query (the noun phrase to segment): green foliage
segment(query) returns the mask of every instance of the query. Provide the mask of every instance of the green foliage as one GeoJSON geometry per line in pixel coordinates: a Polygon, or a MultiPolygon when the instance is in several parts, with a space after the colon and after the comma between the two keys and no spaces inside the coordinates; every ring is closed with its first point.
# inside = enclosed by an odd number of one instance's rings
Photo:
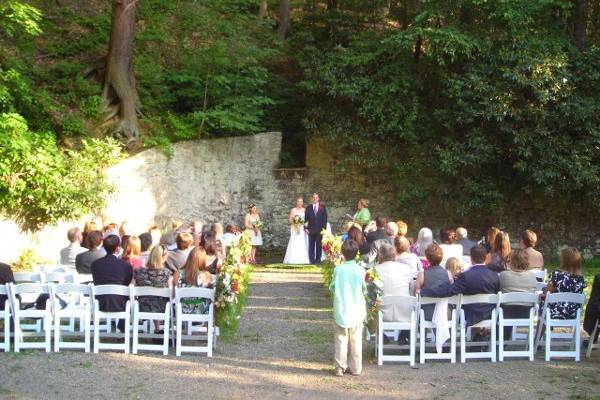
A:
{"type": "Polygon", "coordinates": [[[4,0],[0,5],[0,28],[7,36],[12,37],[16,36],[19,32],[23,32],[29,35],[37,35],[41,33],[41,30],[39,25],[41,18],[41,14],[40,10],[32,6],[16,0],[4,0]]]}
{"type": "Polygon", "coordinates": [[[0,211],[15,220],[23,229],[36,230],[48,224],[52,224],[64,219],[72,219],[80,217],[89,211],[102,209],[105,198],[112,189],[106,184],[103,169],[119,159],[120,147],[112,140],[101,141],[96,139],[84,140],[79,151],[71,150],[62,151],[58,148],[54,134],[50,132],[31,132],[24,118],[17,113],[1,113],[0,118],[0,211]]]}
{"type": "Polygon", "coordinates": [[[464,218],[497,220],[514,213],[515,204],[528,204],[528,209],[554,213],[586,208],[598,217],[600,209],[597,199],[600,194],[600,49],[595,42],[583,51],[577,50],[568,32],[573,2],[560,0],[542,1],[513,0],[500,2],[478,1],[442,2],[435,1],[421,2],[412,9],[398,2],[387,14],[379,5],[364,11],[349,4],[338,10],[336,18],[345,20],[332,29],[329,14],[320,10],[308,15],[293,39],[299,51],[298,60],[304,72],[303,90],[311,94],[304,121],[309,134],[330,138],[341,149],[343,163],[382,172],[400,188],[399,212],[433,219],[464,218]],[[313,22],[326,21],[315,28],[313,22]]]}

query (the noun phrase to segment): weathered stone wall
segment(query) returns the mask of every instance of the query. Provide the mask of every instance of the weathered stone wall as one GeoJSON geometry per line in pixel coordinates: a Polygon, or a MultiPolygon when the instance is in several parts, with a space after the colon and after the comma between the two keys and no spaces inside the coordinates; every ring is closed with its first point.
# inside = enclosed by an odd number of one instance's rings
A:
{"type": "MultiPolygon", "coordinates": [[[[265,248],[282,250],[286,246],[289,233],[287,218],[297,196],[303,196],[308,204],[312,191],[317,191],[328,208],[332,227],[337,230],[343,224],[344,214],[353,212],[357,198],[365,195],[360,189],[374,190],[359,175],[345,172],[333,167],[333,162],[323,142],[313,142],[307,149],[307,168],[293,169],[278,169],[282,138],[280,133],[264,133],[259,135],[190,141],[174,144],[171,158],[153,148],[120,162],[107,171],[109,179],[116,189],[102,215],[106,221],[128,222],[134,232],[144,232],[154,223],[164,228],[173,217],[189,221],[199,218],[207,223],[217,222],[242,224],[249,203],[256,203],[260,214],[265,223],[264,232],[265,248]]],[[[46,229],[33,235],[19,234],[15,224],[3,220],[0,231],[7,240],[0,241],[3,260],[14,260],[25,247],[37,247],[45,259],[54,259],[59,249],[65,245],[66,231],[73,223],[66,223],[46,229]]],[[[376,209],[388,204],[381,195],[373,204],[376,209]]]]}

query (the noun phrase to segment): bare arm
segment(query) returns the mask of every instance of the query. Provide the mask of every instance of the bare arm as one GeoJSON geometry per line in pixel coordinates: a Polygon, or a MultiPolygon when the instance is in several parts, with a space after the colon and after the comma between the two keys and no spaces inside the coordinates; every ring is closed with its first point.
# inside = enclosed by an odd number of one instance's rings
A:
{"type": "Polygon", "coordinates": [[[419,272],[417,276],[415,289],[415,293],[418,294],[419,294],[423,286],[424,282],[424,272],[419,272]]]}
{"type": "Polygon", "coordinates": [[[253,229],[253,227],[251,223],[250,222],[250,215],[248,214],[247,213],[244,220],[244,224],[245,228],[249,229],[253,229]]]}
{"type": "Polygon", "coordinates": [[[292,224],[293,216],[293,210],[294,209],[290,210],[288,218],[288,221],[290,225],[292,224]]]}
{"type": "Polygon", "coordinates": [[[455,282],[454,281],[454,278],[451,272],[449,271],[447,271],[448,276],[450,284],[451,283],[455,282]]]}

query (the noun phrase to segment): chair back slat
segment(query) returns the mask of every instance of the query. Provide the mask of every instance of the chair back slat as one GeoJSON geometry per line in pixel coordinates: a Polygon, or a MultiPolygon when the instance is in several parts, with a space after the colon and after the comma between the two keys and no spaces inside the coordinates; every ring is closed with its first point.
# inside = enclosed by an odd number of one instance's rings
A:
{"type": "Polygon", "coordinates": [[[52,273],[48,273],[44,274],[44,282],[64,283],[66,278],[67,274],[63,272],[50,272],[52,273]]]}
{"type": "Polygon", "coordinates": [[[131,291],[130,286],[118,285],[109,284],[107,285],[96,285],[92,286],[92,292],[94,296],[105,295],[113,295],[130,296],[131,291]]]}
{"type": "Polygon", "coordinates": [[[215,290],[206,288],[198,288],[194,287],[192,288],[177,288],[175,298],[178,303],[181,298],[191,298],[189,297],[198,298],[205,298],[214,301],[215,290]]]}
{"type": "Polygon", "coordinates": [[[381,300],[381,304],[382,306],[405,305],[409,306],[411,305],[415,306],[418,302],[417,297],[411,296],[397,296],[393,295],[391,296],[383,296],[381,300]]]}
{"type": "Polygon", "coordinates": [[[12,284],[11,289],[12,294],[16,296],[20,294],[26,293],[43,294],[41,293],[50,294],[50,285],[42,283],[21,283],[17,284],[12,284]]]}
{"type": "Polygon", "coordinates": [[[554,303],[567,302],[572,303],[583,304],[585,301],[585,295],[576,293],[564,292],[559,293],[548,293],[546,299],[546,304],[554,303]]]}
{"type": "Polygon", "coordinates": [[[421,305],[436,304],[441,301],[443,300],[447,300],[449,305],[458,305],[460,301],[460,297],[457,295],[458,296],[454,296],[445,298],[423,297],[419,297],[419,302],[421,305]]]}
{"type": "Polygon", "coordinates": [[[474,295],[461,295],[461,305],[472,304],[498,304],[498,294],[476,294],[474,295]]]}
{"type": "Polygon", "coordinates": [[[521,292],[512,292],[508,293],[499,293],[499,304],[516,303],[526,303],[534,305],[538,303],[538,298],[537,294],[533,293],[521,292]]]}
{"type": "Polygon", "coordinates": [[[54,285],[54,291],[56,294],[67,293],[76,293],[84,295],[91,296],[91,285],[82,284],[68,283],[62,283],[54,285]]]}
{"type": "Polygon", "coordinates": [[[134,286],[133,291],[133,296],[137,297],[138,296],[154,296],[158,297],[171,298],[171,289],[167,287],[163,288],[147,286],[134,286]]]}
{"type": "Polygon", "coordinates": [[[16,283],[35,282],[42,282],[42,276],[40,273],[28,272],[14,272],[13,275],[14,279],[16,283]]]}
{"type": "Polygon", "coordinates": [[[8,295],[9,293],[8,284],[1,284],[0,287],[0,295],[8,295]]]}

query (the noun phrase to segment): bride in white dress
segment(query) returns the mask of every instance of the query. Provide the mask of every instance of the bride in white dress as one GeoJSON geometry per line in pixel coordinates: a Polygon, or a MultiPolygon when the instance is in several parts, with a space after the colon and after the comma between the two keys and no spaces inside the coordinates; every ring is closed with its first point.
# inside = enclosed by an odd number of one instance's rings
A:
{"type": "Polygon", "coordinates": [[[283,263],[286,264],[309,264],[310,262],[308,252],[308,236],[305,231],[303,225],[294,225],[293,220],[295,216],[300,216],[304,221],[305,213],[302,196],[296,199],[295,207],[290,211],[288,219],[290,226],[290,237],[283,263]]]}

